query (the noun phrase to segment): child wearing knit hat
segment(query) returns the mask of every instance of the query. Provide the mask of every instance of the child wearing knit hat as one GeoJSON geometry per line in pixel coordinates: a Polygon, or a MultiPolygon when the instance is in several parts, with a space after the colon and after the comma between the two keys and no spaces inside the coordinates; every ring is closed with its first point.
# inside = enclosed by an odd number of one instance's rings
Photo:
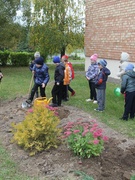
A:
{"type": "Polygon", "coordinates": [[[52,89],[52,93],[51,91],[53,99],[52,100],[52,104],[49,106],[54,107],[61,106],[62,98],[63,82],[64,76],[64,72],[65,68],[63,64],[64,63],[60,63],[60,57],[58,56],[54,56],[53,58],[53,62],[56,66],[54,74],[54,85],[52,89]]]}
{"type": "Polygon", "coordinates": [[[40,89],[41,98],[42,97],[46,97],[45,89],[50,78],[49,75],[48,69],[49,69],[47,65],[44,62],[44,61],[43,57],[39,57],[35,60],[35,64],[32,70],[32,74],[33,73],[35,78],[34,85],[32,89],[29,97],[26,101],[26,103],[31,104],[33,100],[35,93],[38,89],[39,87],[40,89]]]}
{"type": "Polygon", "coordinates": [[[95,83],[97,91],[97,94],[98,108],[93,110],[100,112],[102,112],[104,109],[105,111],[105,100],[106,84],[108,77],[108,75],[112,74],[111,73],[109,69],[107,67],[106,69],[107,63],[108,62],[104,59],[101,59],[98,63],[99,69],[100,71],[96,79],[95,83]]]}
{"type": "Polygon", "coordinates": [[[117,74],[118,77],[120,77],[125,73],[125,69],[126,67],[129,63],[130,59],[130,55],[126,52],[122,52],[121,55],[120,59],[120,63],[121,63],[119,67],[119,72],[117,74]]]}
{"type": "Polygon", "coordinates": [[[88,80],[90,92],[90,98],[85,100],[87,101],[85,102],[89,102],[93,101],[93,103],[97,103],[97,96],[95,86],[95,79],[98,74],[99,71],[97,61],[98,56],[97,54],[93,54],[90,58],[91,64],[88,68],[88,69],[86,73],[86,79],[88,80]]]}
{"type": "Polygon", "coordinates": [[[125,69],[125,73],[123,74],[121,78],[122,78],[121,87],[121,93],[124,94],[125,94],[125,100],[124,111],[122,117],[119,119],[123,120],[126,120],[127,122],[128,118],[133,119],[134,119],[135,115],[135,73],[133,69],[134,69],[134,65],[129,63],[126,67],[125,69]]]}

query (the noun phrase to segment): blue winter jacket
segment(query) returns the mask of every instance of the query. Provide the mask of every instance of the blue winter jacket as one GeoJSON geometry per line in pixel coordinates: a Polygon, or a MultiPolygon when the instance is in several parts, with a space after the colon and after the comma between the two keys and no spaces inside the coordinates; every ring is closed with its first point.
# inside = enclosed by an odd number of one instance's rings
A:
{"type": "Polygon", "coordinates": [[[42,85],[43,82],[46,86],[50,78],[48,70],[49,69],[47,65],[45,64],[44,64],[40,67],[36,67],[38,66],[34,65],[33,70],[35,74],[35,83],[39,85],[42,85]]]}
{"type": "Polygon", "coordinates": [[[111,73],[109,69],[105,67],[101,69],[100,70],[100,71],[96,79],[95,84],[97,89],[106,89],[106,82],[108,78],[108,75],[112,74],[111,73]]]}

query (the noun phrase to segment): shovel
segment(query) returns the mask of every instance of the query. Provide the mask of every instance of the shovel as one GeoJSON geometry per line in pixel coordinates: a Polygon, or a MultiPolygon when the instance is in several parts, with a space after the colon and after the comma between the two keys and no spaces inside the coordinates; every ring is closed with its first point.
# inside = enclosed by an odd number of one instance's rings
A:
{"type": "MultiPolygon", "coordinates": [[[[29,88],[29,94],[30,94],[33,80],[34,76],[34,73],[32,73],[32,75],[29,88]]],[[[32,105],[28,104],[26,101],[22,103],[22,108],[27,108],[31,106],[32,105]]]]}

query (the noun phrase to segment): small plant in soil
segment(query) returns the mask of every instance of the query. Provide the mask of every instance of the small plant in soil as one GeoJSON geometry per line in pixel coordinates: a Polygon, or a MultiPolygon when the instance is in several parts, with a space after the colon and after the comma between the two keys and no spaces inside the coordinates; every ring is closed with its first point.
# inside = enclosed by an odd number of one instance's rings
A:
{"type": "Polygon", "coordinates": [[[94,180],[93,177],[92,177],[81,171],[75,171],[75,173],[74,171],[75,175],[79,176],[83,179],[81,180],[94,180]]]}
{"type": "Polygon", "coordinates": [[[59,118],[58,117],[54,108],[41,106],[36,106],[32,109],[30,109],[25,118],[24,121],[21,122],[17,124],[12,123],[13,131],[13,142],[16,142],[17,144],[25,149],[30,151],[30,155],[35,155],[36,153],[41,151],[50,149],[52,147],[57,148],[57,147],[60,142],[59,135],[60,137],[61,130],[58,126],[60,122],[59,118]]]}
{"type": "Polygon", "coordinates": [[[90,121],[92,122],[69,122],[64,128],[64,134],[63,138],[65,138],[69,147],[74,153],[74,154],[83,158],[89,158],[92,156],[99,156],[102,152],[104,148],[104,142],[108,140],[108,138],[107,136],[103,136],[103,130],[97,126],[99,125],[94,121],[90,121]]]}

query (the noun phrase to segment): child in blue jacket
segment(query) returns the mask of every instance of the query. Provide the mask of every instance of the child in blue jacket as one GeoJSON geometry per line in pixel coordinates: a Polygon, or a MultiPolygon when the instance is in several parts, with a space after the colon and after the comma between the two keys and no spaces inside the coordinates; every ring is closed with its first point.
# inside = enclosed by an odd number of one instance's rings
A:
{"type": "Polygon", "coordinates": [[[107,68],[106,67],[107,64],[106,60],[102,59],[98,62],[98,64],[100,71],[95,82],[96,87],[97,91],[97,94],[98,108],[93,110],[101,112],[105,109],[105,98],[106,94],[105,96],[106,88],[106,82],[108,78],[108,75],[112,74],[111,73],[109,69],[107,68]]]}
{"type": "Polygon", "coordinates": [[[34,85],[31,91],[31,93],[28,99],[27,101],[26,99],[26,103],[31,104],[31,103],[33,100],[35,93],[38,89],[39,86],[40,90],[41,97],[46,97],[45,90],[47,84],[50,78],[49,75],[48,70],[48,66],[44,63],[44,59],[41,57],[40,57],[35,60],[35,64],[32,70],[32,74],[33,72],[35,76],[35,80],[34,85]]]}

